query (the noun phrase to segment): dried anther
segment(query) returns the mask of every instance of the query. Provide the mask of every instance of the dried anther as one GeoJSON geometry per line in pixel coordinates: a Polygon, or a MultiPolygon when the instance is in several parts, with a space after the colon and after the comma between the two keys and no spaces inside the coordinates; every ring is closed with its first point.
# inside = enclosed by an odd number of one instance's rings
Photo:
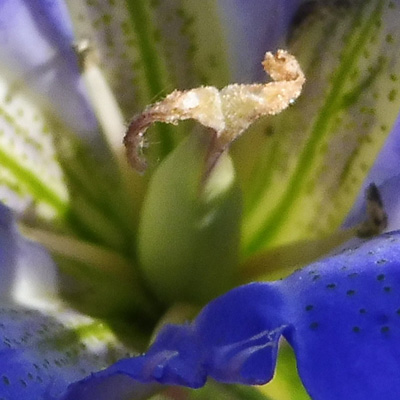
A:
{"type": "Polygon", "coordinates": [[[141,172],[146,169],[146,162],[141,155],[146,130],[154,122],[161,122],[175,124],[180,120],[195,119],[214,133],[215,137],[211,157],[224,151],[229,145],[234,140],[255,121],[262,116],[277,114],[284,109],[300,95],[305,79],[304,75],[296,59],[285,51],[280,50],[275,54],[266,52],[263,64],[264,68],[274,81],[266,84],[231,84],[220,90],[213,87],[201,87],[186,91],[174,91],[163,100],[147,107],[142,114],[135,117],[130,124],[124,139],[128,158],[133,168],[141,172]]]}
{"type": "Polygon", "coordinates": [[[78,64],[81,71],[83,71],[88,62],[92,62],[94,58],[95,59],[96,59],[95,52],[89,40],[85,38],[72,43],[72,48],[74,51],[77,58],[78,64]]]}
{"type": "Polygon", "coordinates": [[[357,236],[361,238],[368,238],[377,235],[381,233],[387,228],[388,222],[388,217],[386,213],[379,189],[373,182],[368,187],[366,191],[367,215],[367,219],[358,226],[357,231],[357,236]]]}

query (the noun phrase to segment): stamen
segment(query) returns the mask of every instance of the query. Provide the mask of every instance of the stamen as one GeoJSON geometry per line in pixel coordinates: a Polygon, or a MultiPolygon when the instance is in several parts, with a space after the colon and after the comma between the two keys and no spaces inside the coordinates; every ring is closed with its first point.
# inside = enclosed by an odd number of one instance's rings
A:
{"type": "Polygon", "coordinates": [[[147,107],[144,112],[134,118],[130,124],[124,139],[128,159],[134,169],[140,172],[144,171],[147,165],[142,155],[144,144],[144,135],[149,126],[157,121],[166,123],[177,124],[180,120],[195,119],[209,129],[215,137],[209,157],[212,165],[219,155],[245,130],[261,116],[277,114],[290,105],[300,95],[305,79],[304,75],[296,59],[286,51],[280,50],[275,54],[267,52],[263,63],[264,68],[274,81],[266,84],[254,84],[246,85],[232,84],[220,90],[214,87],[201,87],[186,91],[174,91],[163,100],[147,107]]]}
{"type": "MultiPolygon", "coordinates": [[[[92,282],[92,276],[101,276],[108,282],[109,288],[113,285],[120,291],[119,296],[125,296],[125,301],[133,307],[138,309],[144,315],[152,319],[155,318],[159,311],[156,303],[143,288],[140,283],[141,279],[137,274],[134,267],[131,262],[119,254],[100,246],[80,240],[70,236],[59,234],[41,229],[31,227],[20,223],[19,227],[22,233],[28,238],[45,246],[47,250],[57,255],[85,264],[87,273],[86,274],[92,282]]],[[[67,274],[71,274],[71,270],[61,262],[58,266],[61,270],[67,274]]],[[[114,301],[110,298],[110,302],[114,301]]]]}
{"type": "Polygon", "coordinates": [[[73,45],[77,55],[83,78],[84,78],[95,113],[109,146],[118,164],[121,171],[125,173],[127,164],[122,143],[122,134],[126,129],[123,116],[116,99],[107,81],[98,65],[95,53],[88,40],[81,40],[73,45]]]}
{"type": "Polygon", "coordinates": [[[355,228],[343,230],[333,232],[332,234],[321,239],[309,240],[300,241],[265,251],[252,257],[242,264],[241,273],[241,283],[246,283],[254,281],[265,280],[266,275],[270,279],[278,279],[290,275],[298,268],[308,264],[325,255],[334,249],[344,244],[355,236],[355,228]]]}
{"type": "Polygon", "coordinates": [[[105,248],[97,246],[91,243],[84,242],[73,237],[59,234],[19,224],[20,229],[25,236],[45,246],[49,251],[76,261],[82,262],[92,267],[118,279],[130,277],[133,273],[132,268],[127,260],[117,253],[105,248]]]}
{"type": "Polygon", "coordinates": [[[301,241],[280,247],[274,248],[260,254],[257,254],[248,260],[242,265],[241,274],[241,282],[248,282],[256,280],[263,280],[268,273],[269,279],[278,278],[289,275],[297,268],[313,262],[318,258],[330,252],[356,236],[360,238],[368,238],[379,234],[383,232],[387,226],[388,220],[380,193],[378,187],[373,183],[366,189],[366,202],[367,210],[365,220],[358,225],[352,228],[336,231],[326,237],[321,239],[301,241]]]}
{"type": "Polygon", "coordinates": [[[367,238],[382,233],[386,228],[388,224],[388,217],[385,211],[384,206],[378,187],[372,182],[368,187],[366,192],[367,218],[359,226],[357,230],[357,236],[361,238],[367,238]]]}

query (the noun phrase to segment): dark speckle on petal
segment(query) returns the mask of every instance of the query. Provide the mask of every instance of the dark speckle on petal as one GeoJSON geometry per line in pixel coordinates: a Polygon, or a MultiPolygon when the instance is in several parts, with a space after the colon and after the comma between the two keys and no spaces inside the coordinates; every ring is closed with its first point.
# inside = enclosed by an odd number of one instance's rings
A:
{"type": "Polygon", "coordinates": [[[388,326],[385,326],[381,327],[381,333],[385,334],[389,333],[390,329],[390,327],[388,326]]]}
{"type": "Polygon", "coordinates": [[[319,326],[319,323],[317,322],[312,322],[309,326],[311,330],[317,330],[319,326]]]}
{"type": "Polygon", "coordinates": [[[358,276],[359,274],[356,272],[352,273],[351,273],[347,276],[350,278],[354,278],[358,276]]]}
{"type": "Polygon", "coordinates": [[[326,287],[326,288],[331,289],[332,289],[336,288],[336,284],[334,283],[329,283],[331,284],[327,284],[326,287]]]}

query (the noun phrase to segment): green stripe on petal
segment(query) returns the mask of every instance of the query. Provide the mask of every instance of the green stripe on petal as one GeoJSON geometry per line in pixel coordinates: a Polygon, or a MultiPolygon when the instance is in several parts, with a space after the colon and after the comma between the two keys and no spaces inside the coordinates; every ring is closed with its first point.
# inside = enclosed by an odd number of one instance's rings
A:
{"type": "Polygon", "coordinates": [[[77,40],[88,39],[95,50],[99,65],[105,73],[110,84],[124,112],[130,114],[133,109],[143,106],[152,95],[148,90],[146,82],[145,73],[136,37],[130,22],[128,11],[123,1],[111,2],[92,0],[78,2],[74,1],[67,1],[74,25],[77,40]]]}
{"type": "MultiPolygon", "coordinates": [[[[147,104],[154,102],[176,88],[185,89],[204,84],[223,86],[230,80],[224,41],[215,0],[208,0],[199,4],[197,1],[140,1],[120,0],[107,2],[94,0],[88,0],[81,2],[68,1],[75,28],[77,39],[88,38],[97,52],[99,66],[104,72],[114,92],[126,118],[130,118],[147,104]]],[[[158,125],[152,130],[157,134],[151,141],[150,158],[157,162],[169,152],[186,132],[182,127],[175,128],[165,125],[158,125]]]]}
{"type": "MultiPolygon", "coordinates": [[[[104,72],[114,92],[126,118],[130,117],[145,105],[167,92],[174,86],[169,80],[168,72],[162,55],[159,51],[157,43],[157,34],[149,7],[148,2],[139,1],[131,4],[127,1],[102,2],[89,0],[81,2],[68,1],[75,28],[77,39],[89,39],[96,52],[98,58],[99,66],[104,72]]],[[[157,127],[157,142],[161,142],[159,152],[164,156],[172,147],[172,132],[170,126],[157,127]]]]}
{"type": "Polygon", "coordinates": [[[137,1],[121,0],[107,2],[95,0],[88,0],[81,2],[67,1],[75,27],[77,39],[88,38],[93,44],[98,54],[100,66],[105,72],[124,112],[128,116],[176,88],[184,89],[203,84],[222,86],[229,82],[229,74],[227,58],[224,54],[226,49],[215,0],[199,3],[193,0],[187,1],[137,1]]]}
{"type": "Polygon", "coordinates": [[[230,76],[226,43],[221,26],[221,22],[218,14],[217,1],[213,0],[206,0],[201,2],[194,0],[182,0],[178,1],[159,1],[158,19],[164,42],[175,56],[170,58],[169,64],[172,71],[180,65],[179,58],[175,61],[179,49],[185,58],[183,62],[187,71],[187,84],[177,75],[178,88],[187,88],[202,85],[208,85],[220,87],[230,84],[230,76]],[[172,13],[176,14],[170,22],[165,23],[163,18],[165,5],[161,3],[168,3],[172,13]],[[180,26],[179,31],[171,35],[172,25],[180,26]]]}
{"type": "Polygon", "coordinates": [[[34,104],[32,100],[25,96],[20,90],[10,86],[3,75],[0,80],[0,200],[22,214],[28,210],[38,217],[47,219],[61,216],[65,213],[68,202],[68,195],[65,184],[62,171],[58,163],[54,143],[44,115],[34,104]]]}
{"type": "Polygon", "coordinates": [[[394,79],[399,68],[400,29],[397,23],[400,13],[400,7],[389,1],[372,0],[364,2],[355,2],[341,9],[322,4],[297,34],[291,50],[298,58],[305,71],[308,80],[304,92],[293,108],[271,121],[254,176],[250,183],[254,187],[246,201],[246,217],[244,227],[244,253],[248,255],[269,246],[279,245],[292,241],[317,237],[337,229],[349,210],[368,171],[387,136],[400,108],[400,83],[394,79]]]}
{"type": "Polygon", "coordinates": [[[112,249],[129,256],[133,253],[132,248],[134,231],[133,226],[134,222],[133,213],[129,199],[124,191],[122,180],[118,173],[116,165],[110,155],[93,156],[90,148],[68,132],[64,132],[61,138],[57,137],[56,143],[59,161],[64,173],[66,183],[71,195],[66,216],[66,222],[68,227],[81,238],[112,249]]]}

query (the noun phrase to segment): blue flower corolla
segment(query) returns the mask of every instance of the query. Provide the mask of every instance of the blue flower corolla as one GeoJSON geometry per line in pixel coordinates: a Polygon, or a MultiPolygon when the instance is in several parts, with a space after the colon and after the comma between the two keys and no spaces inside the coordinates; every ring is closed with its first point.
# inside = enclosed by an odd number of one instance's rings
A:
{"type": "Polygon", "coordinates": [[[234,80],[240,82],[250,82],[263,79],[263,72],[259,67],[259,61],[264,55],[266,49],[272,51],[276,50],[286,36],[294,16],[302,0],[289,0],[278,2],[271,0],[253,0],[245,2],[238,0],[219,0],[218,4],[223,25],[229,38],[230,54],[230,62],[233,67],[234,76],[234,80]]]}
{"type": "MultiPolygon", "coordinates": [[[[203,383],[206,374],[210,375],[222,381],[229,382],[235,382],[237,378],[238,382],[251,383],[259,383],[270,378],[274,365],[274,351],[276,351],[278,336],[283,333],[292,343],[295,347],[296,343],[303,343],[309,337],[305,334],[298,337],[301,337],[296,342],[294,334],[292,340],[290,332],[297,326],[301,326],[301,320],[297,321],[294,310],[293,300],[288,300],[293,293],[287,293],[288,283],[281,283],[277,284],[255,284],[248,287],[248,289],[239,289],[227,295],[227,308],[231,311],[232,319],[232,324],[221,328],[222,333],[226,332],[225,338],[222,338],[215,333],[214,337],[210,334],[214,332],[210,325],[209,320],[213,320],[213,314],[216,320],[224,320],[224,315],[216,311],[212,311],[215,304],[219,305],[219,301],[223,302],[226,300],[218,300],[217,303],[211,303],[191,327],[179,328],[166,328],[161,335],[148,355],[133,362],[133,366],[129,365],[129,362],[123,361],[110,369],[97,375],[81,384],[71,387],[70,391],[63,396],[68,398],[93,398],[98,399],[114,397],[124,398],[130,396],[139,396],[140,389],[137,385],[139,381],[146,382],[153,381],[155,376],[161,383],[184,383],[190,386],[196,386],[203,383]],[[232,309],[236,307],[236,294],[243,292],[243,306],[246,315],[248,315],[251,323],[252,315],[249,310],[255,308],[259,309],[257,302],[259,302],[261,307],[266,301],[264,297],[268,297],[268,301],[272,305],[265,306],[263,318],[260,317],[259,329],[251,330],[251,324],[249,329],[239,330],[236,338],[234,333],[237,327],[234,323],[236,319],[240,321],[241,317],[239,304],[233,316],[232,309]],[[215,356],[205,360],[205,353],[207,353],[207,348],[216,347],[214,342],[221,338],[221,342],[228,345],[215,356]],[[258,349],[263,354],[263,349],[265,350],[266,358],[264,364],[260,370],[254,371],[252,370],[260,365],[253,361],[252,356],[247,357],[249,353],[254,354],[255,359],[258,360],[258,349]],[[173,373],[175,369],[175,360],[179,366],[185,367],[185,373],[175,381],[173,378],[173,373]],[[131,374],[138,379],[133,381],[127,375],[120,373],[124,371],[122,367],[127,364],[131,370],[131,374]],[[165,358],[171,360],[171,364],[167,364],[164,372],[163,365],[165,358]],[[184,354],[182,362],[182,357],[175,357],[176,350],[184,354]],[[270,308],[276,300],[276,312],[270,308]],[[230,363],[231,356],[235,358],[236,362],[230,363]],[[164,379],[160,378],[164,373],[168,378],[164,379]],[[249,341],[250,336],[250,352],[247,348],[249,341]],[[243,363],[244,367],[244,373],[242,374],[241,367],[243,363]],[[143,373],[142,368],[143,366],[148,373],[143,373]],[[185,364],[186,353],[189,361],[185,364]],[[178,348],[173,347],[178,341],[178,348]],[[171,373],[169,369],[172,364],[172,371],[171,373]],[[151,372],[153,367],[155,372],[151,372]],[[254,380],[250,379],[255,376],[254,380]],[[197,343],[197,339],[201,340],[197,343]],[[246,309],[246,304],[249,309],[246,309]]],[[[65,12],[57,12],[57,5],[61,5],[61,9],[63,9],[62,3],[56,1],[40,2],[40,7],[34,8],[27,2],[15,2],[16,6],[22,6],[23,13],[17,13],[13,15],[33,17],[38,21],[43,17],[46,23],[40,25],[42,35],[31,36],[39,41],[43,39],[46,44],[50,43],[67,55],[67,64],[60,63],[65,66],[59,70],[61,77],[70,76],[67,80],[61,79],[50,80],[51,84],[46,79],[42,81],[34,79],[36,85],[39,81],[38,91],[42,93],[47,93],[48,88],[58,88],[58,93],[65,95],[66,105],[71,106],[73,109],[78,104],[82,104],[84,110],[88,105],[84,102],[76,101],[76,93],[71,96],[63,91],[67,88],[78,92],[78,98],[80,99],[81,94],[79,85],[81,80],[77,66],[74,62],[72,53],[70,47],[70,41],[72,37],[70,29],[66,23],[66,16],[65,12]],[[46,15],[52,15],[52,23],[48,24],[50,20],[46,18],[46,15]],[[61,40],[56,40],[58,33],[61,33],[61,40]],[[46,36],[50,34],[51,40],[46,36]],[[63,26],[67,26],[65,32],[63,26]],[[61,43],[61,47],[57,45],[61,43]],[[70,87],[68,83],[72,84],[70,87]]],[[[48,398],[60,398],[60,394],[71,381],[79,379],[89,371],[94,371],[106,365],[109,365],[111,361],[107,363],[102,362],[97,365],[93,364],[85,368],[86,372],[71,374],[69,368],[71,366],[69,358],[65,359],[63,355],[54,355],[53,348],[47,349],[49,356],[49,360],[54,360],[53,365],[48,365],[44,368],[50,372],[45,377],[43,385],[35,385],[35,391],[30,392],[33,398],[41,397],[48,398]],[[64,369],[58,364],[63,364],[66,368],[64,369]]],[[[28,343],[33,350],[30,354],[23,348],[19,354],[24,354],[18,360],[17,366],[4,363],[6,380],[4,378],[4,395],[13,398],[22,396],[19,391],[21,389],[13,384],[8,386],[7,382],[15,382],[21,379],[25,381],[25,374],[29,378],[30,369],[32,368],[32,359],[37,360],[43,359],[43,354],[39,354],[36,350],[38,346],[38,342],[33,341],[28,343]],[[10,371],[14,372],[11,376],[7,375],[10,371]]],[[[251,71],[252,73],[254,63],[259,63],[264,50],[275,47],[274,43],[266,41],[265,46],[261,47],[261,45],[254,46],[253,44],[248,48],[248,52],[240,51],[240,47],[244,46],[242,41],[238,40],[238,47],[237,54],[243,56],[243,62],[236,62],[231,64],[241,66],[250,65],[250,68],[246,68],[244,73],[237,75],[245,81],[251,71]],[[256,49],[255,53],[259,54],[256,61],[252,55],[252,49],[256,49]]],[[[281,13],[271,12],[268,18],[275,19],[279,15],[283,17],[275,20],[283,22],[284,30],[288,27],[288,22],[291,18],[292,12],[295,7],[295,2],[289,2],[290,6],[287,10],[282,9],[282,3],[276,4],[269,2],[268,6],[275,6],[275,10],[280,10],[281,13]],[[288,11],[287,15],[282,11],[288,11]]],[[[154,74],[149,74],[148,83],[152,90],[147,96],[153,101],[153,96],[159,95],[168,86],[168,80],[163,81],[161,77],[150,71],[154,74]],[[162,83],[157,86],[157,81],[162,83]]],[[[104,7],[99,7],[102,18],[97,18],[94,12],[96,24],[92,23],[102,35],[102,30],[98,28],[102,24],[106,25],[110,22],[109,18],[110,14],[102,13],[105,10],[110,9],[115,2],[88,2],[92,8],[102,3],[104,7]]],[[[251,20],[255,17],[260,18],[259,21],[264,22],[261,16],[263,12],[263,7],[266,3],[262,1],[252,2],[252,7],[250,11],[246,16],[251,20]]],[[[24,330],[23,318],[24,314],[18,314],[21,318],[17,324],[8,323],[10,330],[7,335],[11,337],[13,336],[18,338],[19,332],[24,330]]],[[[23,37],[27,38],[27,30],[23,29],[24,25],[22,22],[17,24],[15,20],[9,20],[15,22],[10,28],[10,32],[22,33],[20,36],[12,36],[22,39],[23,37]]],[[[248,22],[243,18],[242,25],[239,24],[246,33],[249,33],[248,37],[252,38],[251,32],[257,33],[259,25],[248,22]],[[249,27],[254,28],[254,30],[246,29],[249,27]]],[[[121,90],[115,90],[119,98],[131,90],[127,90],[128,85],[123,78],[119,82],[121,90]]],[[[319,392],[313,391],[312,387],[311,378],[307,379],[303,369],[300,371],[308,389],[317,396],[319,392]]],[[[11,54],[13,49],[17,49],[21,50],[26,45],[31,48],[31,40],[25,40],[17,46],[13,45],[9,47],[11,54]]],[[[119,73],[121,72],[119,68],[113,68],[111,62],[107,58],[109,49],[103,53],[103,58],[110,62],[102,66],[105,69],[113,69],[119,73]]],[[[73,117],[67,112],[66,125],[77,122],[80,118],[73,117]]],[[[93,189],[97,182],[89,173],[89,183],[85,188],[93,189]]],[[[240,17],[243,13],[230,10],[231,14],[227,12],[222,12],[223,15],[236,15],[240,17]]],[[[94,197],[101,198],[106,196],[105,192],[95,191],[94,197]]],[[[101,38],[106,42],[111,36],[112,30],[106,31],[107,33],[101,38]]],[[[162,54],[161,50],[155,46],[156,51],[152,53],[153,55],[162,54]]],[[[27,324],[34,328],[35,325],[32,320],[27,319],[27,324]]],[[[47,318],[52,318],[51,312],[43,311],[47,318]]],[[[80,362],[86,355],[80,353],[77,361],[80,362]]],[[[139,63],[135,65],[135,72],[143,67],[139,63]]],[[[41,320],[41,315],[36,312],[34,319],[41,320]]],[[[91,127],[90,119],[86,120],[83,117],[83,128],[87,121],[91,127]]],[[[72,127],[77,133],[83,130],[80,126],[76,128],[72,127]]],[[[110,236],[114,239],[114,232],[111,228],[112,236],[106,232],[108,240],[110,236]]],[[[274,26],[273,33],[279,32],[280,28],[274,26]]],[[[57,71],[57,63],[51,64],[50,72],[54,66],[57,71]]],[[[327,299],[326,296],[317,300],[321,303],[327,299]]],[[[38,64],[48,61],[47,55],[38,64]]],[[[196,58],[193,58],[199,66],[203,64],[196,58]]],[[[216,62],[210,55],[206,60],[216,62]]],[[[296,297],[303,299],[306,295],[300,294],[296,297]]],[[[24,74],[29,85],[29,74],[24,74]]],[[[215,44],[218,40],[214,40],[210,42],[210,46],[215,44]]],[[[58,112],[64,112],[64,107],[60,107],[58,112]]],[[[48,341],[50,334],[44,338],[44,342],[48,341]]],[[[231,30],[235,30],[235,25],[233,22],[231,30]]],[[[10,63],[9,69],[12,69],[14,63],[10,63]]],[[[207,51],[203,51],[203,55],[209,55],[207,51]]],[[[121,58],[129,58],[125,53],[121,58]]],[[[130,105],[129,113],[132,113],[132,106],[130,105]]],[[[18,59],[17,68],[22,59],[18,59]]],[[[210,72],[214,68],[209,68],[206,72],[210,72]]],[[[201,83],[208,82],[207,77],[201,83]]],[[[310,374],[315,371],[310,367],[310,374]]],[[[5,57],[3,62],[7,63],[7,57],[5,57]]],[[[344,340],[347,340],[348,336],[343,336],[344,340]]],[[[149,387],[145,382],[145,390],[149,387]]],[[[8,29],[7,24],[4,24],[5,29],[8,29]]],[[[250,39],[244,42],[252,43],[250,39]]],[[[53,46],[46,46],[47,50],[53,46]]],[[[37,55],[44,54],[37,51],[37,55]]],[[[352,92],[347,92],[346,94],[355,94],[352,92]]],[[[105,298],[106,302],[112,298],[105,298]]],[[[6,321],[9,313],[4,317],[6,321]]],[[[72,343],[67,346],[73,348],[72,343]]],[[[215,329],[219,326],[214,323],[215,329]]],[[[3,2],[10,6],[11,3],[3,2]]],[[[150,62],[146,67],[151,67],[150,62]]],[[[77,371],[76,364],[73,368],[77,371]]],[[[267,24],[270,28],[273,24],[267,24]]],[[[76,329],[73,336],[77,334],[76,329]]],[[[276,34],[275,39],[280,35],[276,34]]],[[[159,15],[164,15],[158,11],[159,15]]],[[[207,30],[203,28],[203,33],[207,30]]],[[[146,53],[151,53],[152,49],[146,53]]],[[[138,85],[134,85],[136,90],[138,85]]],[[[66,111],[68,111],[68,107],[65,107],[66,111]]],[[[290,278],[288,280],[284,282],[290,282],[290,278]]],[[[206,286],[203,281],[202,286],[206,286]]],[[[99,306],[97,308],[101,309],[103,307],[99,306]]],[[[245,322],[247,317],[243,317],[245,322]]],[[[178,367],[178,372],[182,371],[178,367]]],[[[116,202],[115,197],[112,201],[116,202]]],[[[169,2],[163,2],[165,5],[169,2]]],[[[182,67],[183,63],[178,65],[182,67]]],[[[258,320],[257,316],[253,318],[258,320]]],[[[304,357],[298,359],[301,361],[304,357]]],[[[12,363],[11,357],[9,362],[12,363]]],[[[134,15],[131,19],[135,19],[134,15]]],[[[65,330],[61,329],[61,333],[65,330]]],[[[21,382],[21,386],[25,385],[21,382]]]]}
{"type": "Polygon", "coordinates": [[[395,231],[365,242],[310,265],[281,281],[249,284],[235,289],[209,303],[191,324],[164,326],[148,351],[139,357],[123,359],[112,366],[71,386],[63,399],[96,399],[90,394],[114,376],[125,376],[142,383],[158,382],[169,385],[183,385],[194,388],[203,386],[209,377],[221,382],[260,385],[272,380],[274,372],[280,336],[284,336],[294,349],[300,376],[311,397],[316,400],[363,399],[380,399],[397,400],[400,395],[400,294],[399,287],[400,231],[395,231]]]}

